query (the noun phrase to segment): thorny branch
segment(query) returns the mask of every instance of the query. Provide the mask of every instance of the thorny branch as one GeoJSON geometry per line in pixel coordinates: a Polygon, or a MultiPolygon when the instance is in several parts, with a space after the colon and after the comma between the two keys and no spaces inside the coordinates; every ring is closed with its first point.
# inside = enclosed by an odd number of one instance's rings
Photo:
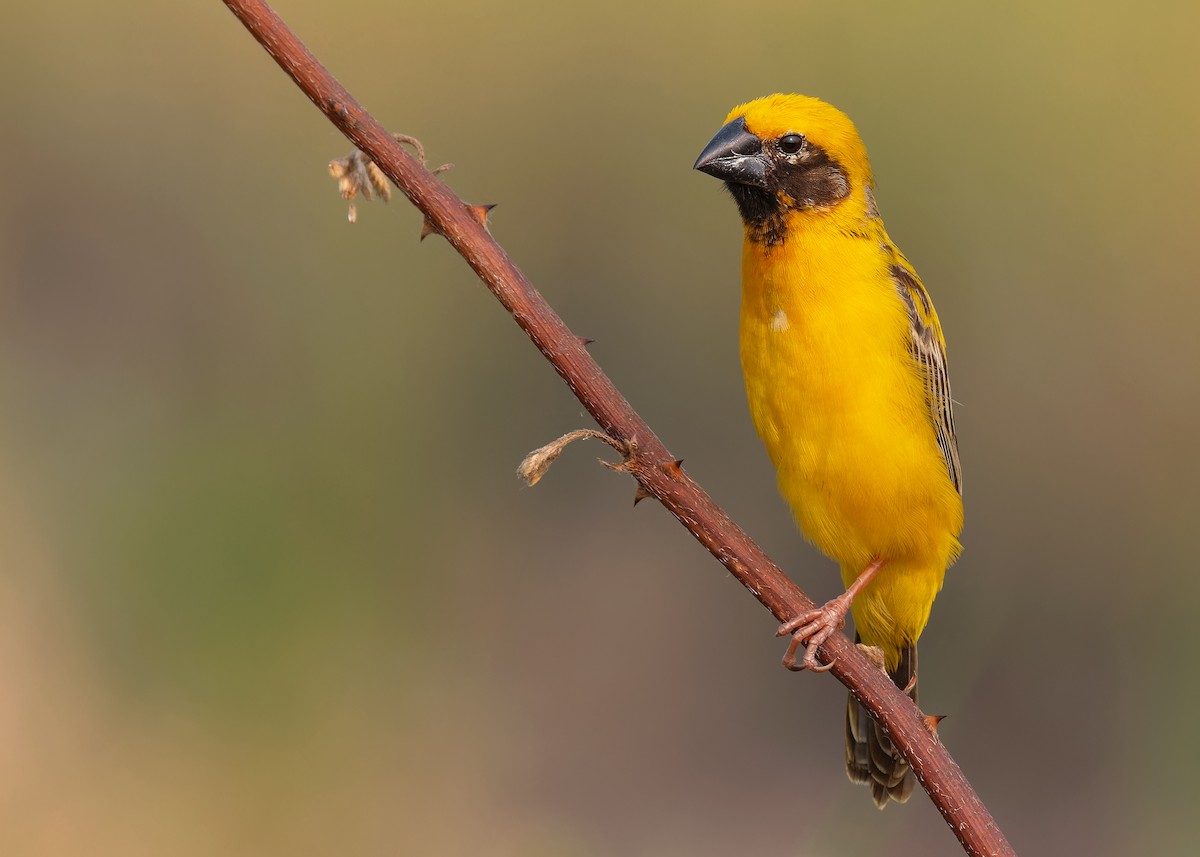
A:
{"type": "MultiPolygon", "coordinates": [[[[687,474],[588,354],[583,340],[573,334],[486,230],[486,208],[467,205],[413,157],[331,76],[263,0],[223,0],[307,97],[361,150],[367,154],[425,216],[429,229],[442,235],[459,252],[545,356],[607,435],[626,454],[622,468],[637,480],[643,492],[657,499],[781,622],[815,606],[687,474]]],[[[969,855],[1014,855],[1013,850],[951,756],[924,723],[919,709],[842,634],[836,634],[822,646],[819,657],[884,727],[969,855]]]]}

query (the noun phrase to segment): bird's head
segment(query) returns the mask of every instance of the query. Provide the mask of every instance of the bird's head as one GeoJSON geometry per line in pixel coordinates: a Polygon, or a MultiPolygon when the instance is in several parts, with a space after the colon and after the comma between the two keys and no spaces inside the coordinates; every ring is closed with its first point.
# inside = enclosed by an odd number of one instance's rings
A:
{"type": "Polygon", "coordinates": [[[739,105],[730,112],[725,123],[700,154],[693,168],[723,180],[737,203],[750,238],[769,245],[781,242],[797,218],[820,217],[849,226],[876,215],[873,199],[873,181],[866,150],[851,120],[837,108],[809,96],[777,94],[739,105]]]}

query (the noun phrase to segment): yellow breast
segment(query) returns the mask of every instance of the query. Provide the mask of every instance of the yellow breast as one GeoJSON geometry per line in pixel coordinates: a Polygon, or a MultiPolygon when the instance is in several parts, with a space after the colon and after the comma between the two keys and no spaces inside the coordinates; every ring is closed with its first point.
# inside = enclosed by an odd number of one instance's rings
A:
{"type": "Polygon", "coordinates": [[[841,565],[846,583],[876,557],[886,557],[892,570],[881,582],[907,577],[914,591],[885,593],[877,609],[914,614],[901,623],[914,640],[923,626],[946,567],[956,554],[963,509],[937,444],[920,373],[908,350],[908,318],[889,271],[896,253],[884,233],[855,235],[812,227],[792,231],[787,242],[771,247],[747,240],[743,252],[743,299],[741,319],[741,356],[752,418],[777,470],[779,486],[806,537],[841,565]]]}

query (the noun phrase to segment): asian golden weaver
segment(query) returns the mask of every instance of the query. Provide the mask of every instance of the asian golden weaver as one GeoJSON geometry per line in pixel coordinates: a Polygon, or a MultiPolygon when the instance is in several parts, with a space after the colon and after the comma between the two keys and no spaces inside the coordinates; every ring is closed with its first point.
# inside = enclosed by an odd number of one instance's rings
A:
{"type": "MultiPolygon", "coordinates": [[[[777,471],[779,487],[806,538],[839,564],[846,591],[823,607],[785,623],[780,632],[794,635],[784,663],[795,669],[797,649],[804,645],[803,667],[821,669],[816,650],[842,623],[851,608],[860,643],[877,648],[892,680],[916,700],[916,646],[947,568],[957,556],[963,518],[960,471],[942,331],[931,300],[908,261],[888,237],[874,200],[874,183],[865,148],[850,118],[829,104],[802,95],[774,95],[735,107],[697,160],[695,168],[723,180],[737,204],[744,226],[740,351],[751,415],[777,471]]],[[[866,711],[849,697],[846,757],[850,779],[870,785],[877,806],[907,799],[916,781],[908,765],[866,711]]]]}

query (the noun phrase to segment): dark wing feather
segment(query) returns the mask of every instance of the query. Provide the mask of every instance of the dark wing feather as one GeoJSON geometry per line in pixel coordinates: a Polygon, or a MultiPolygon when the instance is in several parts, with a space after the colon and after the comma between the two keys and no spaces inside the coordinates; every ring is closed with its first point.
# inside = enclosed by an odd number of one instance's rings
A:
{"type": "Polygon", "coordinates": [[[953,417],[951,393],[947,370],[944,343],[938,319],[929,296],[913,271],[904,264],[897,263],[891,266],[891,275],[904,305],[910,322],[910,353],[923,371],[926,397],[939,446],[952,482],[961,495],[962,489],[961,470],[953,417]]]}

